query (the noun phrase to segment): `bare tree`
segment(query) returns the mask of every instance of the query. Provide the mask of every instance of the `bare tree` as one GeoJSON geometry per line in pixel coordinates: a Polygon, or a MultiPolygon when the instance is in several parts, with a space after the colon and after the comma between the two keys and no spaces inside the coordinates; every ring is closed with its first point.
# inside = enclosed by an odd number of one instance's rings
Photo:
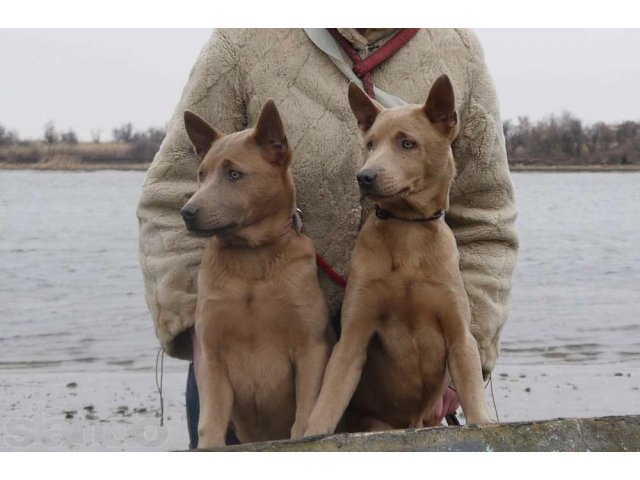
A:
{"type": "Polygon", "coordinates": [[[123,124],[119,127],[112,130],[113,139],[117,142],[131,143],[134,137],[133,125],[129,122],[123,124]]]}
{"type": "Polygon", "coordinates": [[[14,130],[10,131],[5,128],[1,123],[0,126],[0,145],[10,145],[15,144],[19,142],[19,138],[18,133],[14,130]]]}
{"type": "Polygon", "coordinates": [[[140,132],[140,131],[133,133],[131,142],[134,146],[133,154],[138,159],[142,161],[150,161],[158,150],[166,134],[166,130],[163,128],[150,127],[146,131],[140,132]]]}
{"type": "Polygon", "coordinates": [[[51,145],[52,144],[56,143],[58,140],[58,134],[55,129],[55,125],[53,121],[50,121],[45,124],[44,138],[46,142],[47,143],[51,145]]]}
{"type": "Polygon", "coordinates": [[[74,145],[78,143],[78,139],[76,134],[71,128],[66,132],[61,134],[60,137],[61,142],[71,145],[74,145]]]}
{"type": "Polygon", "coordinates": [[[94,129],[90,131],[90,132],[93,143],[99,144],[100,143],[101,131],[100,129],[94,129]]]}
{"type": "Polygon", "coordinates": [[[148,141],[159,146],[163,141],[166,134],[166,129],[160,128],[150,127],[146,132],[146,136],[148,141]]]}
{"type": "Polygon", "coordinates": [[[17,131],[13,130],[6,133],[5,138],[6,144],[12,145],[14,144],[18,144],[20,141],[17,131]]]}
{"type": "Polygon", "coordinates": [[[551,115],[535,123],[531,122],[527,117],[519,117],[517,126],[507,120],[503,125],[509,162],[516,163],[552,165],[591,164],[640,164],[640,123],[628,121],[615,125],[600,122],[585,127],[580,120],[568,112],[564,112],[559,116],[551,115]]]}

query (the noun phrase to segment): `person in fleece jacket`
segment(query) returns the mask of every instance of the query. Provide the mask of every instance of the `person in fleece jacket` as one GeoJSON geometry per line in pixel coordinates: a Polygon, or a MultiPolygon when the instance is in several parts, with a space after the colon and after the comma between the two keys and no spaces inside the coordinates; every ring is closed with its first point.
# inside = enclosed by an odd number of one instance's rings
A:
{"type": "MultiPolygon", "coordinates": [[[[361,136],[347,100],[348,81],[357,81],[381,104],[388,107],[405,103],[423,104],[435,79],[446,73],[453,83],[461,130],[453,145],[457,174],[452,187],[446,221],[454,232],[460,252],[460,267],[472,310],[472,332],[478,344],[485,380],[489,377],[499,355],[499,335],[508,316],[512,272],[516,263],[518,239],[514,224],[517,215],[496,94],[477,38],[471,31],[454,29],[217,29],[199,55],[170,122],[166,136],[147,173],[137,212],[140,224],[140,260],[146,288],[146,297],[161,347],[172,357],[193,361],[198,369],[199,352],[193,334],[198,267],[206,241],[188,234],[179,211],[197,188],[197,169],[200,162],[186,134],[183,119],[184,110],[195,112],[221,132],[230,133],[253,126],[264,102],[273,98],[282,116],[294,157],[293,166],[298,206],[303,212],[305,233],[311,237],[319,253],[338,274],[346,275],[359,228],[372,209],[362,201],[355,175],[363,161],[361,136]],[[387,58],[372,68],[359,62],[387,46],[387,58]]],[[[320,282],[328,301],[332,317],[339,325],[339,313],[344,290],[319,269],[320,282]]],[[[188,420],[192,447],[197,445],[197,389],[191,363],[187,391],[188,420]]],[[[458,407],[454,393],[448,389],[438,414],[443,416],[458,407]]]]}

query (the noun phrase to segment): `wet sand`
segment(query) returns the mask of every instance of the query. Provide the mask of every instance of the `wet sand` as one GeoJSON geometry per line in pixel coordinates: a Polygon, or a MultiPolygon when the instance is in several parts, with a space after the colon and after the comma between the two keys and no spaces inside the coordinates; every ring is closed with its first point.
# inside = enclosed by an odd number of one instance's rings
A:
{"type": "Polygon", "coordinates": [[[25,373],[2,374],[0,378],[0,390],[4,405],[0,428],[0,451],[164,451],[188,448],[188,440],[184,402],[185,373],[164,373],[164,384],[165,424],[160,427],[160,403],[153,372],[137,373],[54,373],[46,374],[23,372],[25,373]]]}
{"type": "MultiPolygon", "coordinates": [[[[160,428],[160,403],[153,373],[99,373],[95,374],[73,373],[46,374],[23,372],[4,374],[0,377],[0,390],[5,410],[0,427],[0,450],[59,451],[152,451],[185,450],[188,446],[184,394],[186,372],[164,372],[165,425],[160,428]]],[[[493,389],[500,422],[510,422],[562,418],[636,414],[640,413],[640,369],[611,364],[600,365],[540,366],[498,365],[493,376],[493,389]]],[[[486,399],[493,419],[495,414],[489,385],[486,390],[486,399]]]]}

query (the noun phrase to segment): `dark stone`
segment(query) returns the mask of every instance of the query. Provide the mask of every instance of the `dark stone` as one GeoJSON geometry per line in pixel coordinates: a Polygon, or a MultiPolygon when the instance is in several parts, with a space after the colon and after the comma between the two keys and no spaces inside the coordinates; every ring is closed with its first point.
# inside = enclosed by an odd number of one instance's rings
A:
{"type": "Polygon", "coordinates": [[[288,440],[230,446],[217,450],[227,451],[370,451],[542,451],[640,451],[640,416],[608,417],[580,419],[561,419],[544,421],[495,424],[480,426],[446,427],[401,430],[371,433],[344,434],[310,437],[297,441],[288,440]]]}

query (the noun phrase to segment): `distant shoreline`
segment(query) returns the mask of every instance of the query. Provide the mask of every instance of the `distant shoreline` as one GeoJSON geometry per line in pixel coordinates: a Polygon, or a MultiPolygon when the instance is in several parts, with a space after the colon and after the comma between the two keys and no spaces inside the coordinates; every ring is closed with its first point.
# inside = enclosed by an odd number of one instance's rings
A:
{"type": "Polygon", "coordinates": [[[62,143],[49,144],[34,142],[0,146],[0,169],[9,170],[55,170],[82,171],[107,170],[146,170],[159,147],[159,142],[154,142],[142,139],[135,142],[83,143],[70,144],[62,143]]]}
{"type": "Polygon", "coordinates": [[[640,172],[640,165],[559,165],[555,166],[547,165],[510,165],[509,168],[511,172],[556,172],[560,173],[573,172],[640,172]]]}
{"type": "MultiPolygon", "coordinates": [[[[152,163],[139,163],[135,162],[129,163],[70,163],[62,165],[51,163],[24,164],[8,162],[0,162],[0,170],[24,170],[69,171],[88,171],[111,170],[134,171],[146,171],[152,163]]],[[[510,172],[555,172],[559,173],[574,172],[640,172],[640,165],[560,165],[556,166],[544,165],[521,165],[509,165],[510,172]]]]}
{"type": "Polygon", "coordinates": [[[111,170],[134,171],[146,171],[152,163],[97,163],[85,164],[81,163],[64,165],[65,166],[44,163],[40,164],[22,164],[6,162],[0,162],[0,170],[29,170],[52,171],[88,171],[111,170]]]}

